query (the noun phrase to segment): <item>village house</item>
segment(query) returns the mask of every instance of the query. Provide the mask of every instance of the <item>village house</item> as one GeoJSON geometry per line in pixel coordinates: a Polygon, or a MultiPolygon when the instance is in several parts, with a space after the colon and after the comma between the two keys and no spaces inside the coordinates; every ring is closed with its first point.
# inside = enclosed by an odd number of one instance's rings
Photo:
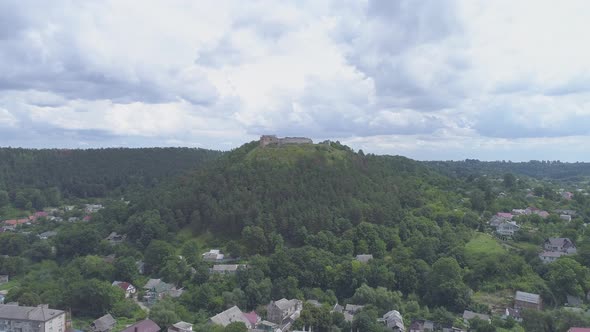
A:
{"type": "Polygon", "coordinates": [[[210,322],[213,324],[224,326],[224,327],[234,322],[241,322],[245,324],[248,329],[253,329],[256,325],[260,319],[256,313],[252,312],[248,314],[243,313],[237,306],[234,306],[210,318],[210,322]]]}
{"type": "Polygon", "coordinates": [[[104,208],[103,205],[99,204],[85,204],[85,206],[84,211],[87,213],[95,213],[104,208]]]}
{"type": "Polygon", "coordinates": [[[512,212],[513,215],[525,215],[526,213],[525,209],[513,209],[512,212]]]}
{"type": "Polygon", "coordinates": [[[115,286],[121,288],[125,293],[125,297],[127,298],[131,298],[136,293],[136,289],[132,284],[128,282],[118,281],[114,281],[111,286],[115,286]]]}
{"type": "Polygon", "coordinates": [[[478,313],[467,310],[465,310],[462,316],[465,324],[469,324],[469,321],[473,319],[477,318],[484,321],[489,322],[487,323],[491,322],[489,315],[483,314],[478,313]]]}
{"type": "Polygon", "coordinates": [[[296,314],[302,310],[302,301],[295,299],[288,300],[284,298],[277,301],[272,301],[267,307],[267,318],[269,321],[280,325],[288,318],[296,314]]]}
{"type": "Polygon", "coordinates": [[[409,328],[409,332],[433,332],[434,330],[434,322],[427,320],[414,320],[410,326],[409,328]]]}
{"type": "Polygon", "coordinates": [[[181,321],[174,324],[167,329],[167,332],[192,332],[193,324],[182,321],[181,321]]]}
{"type": "Polygon", "coordinates": [[[238,270],[243,269],[247,267],[245,264],[216,264],[210,269],[210,273],[215,274],[235,274],[238,270]]]}
{"type": "Polygon", "coordinates": [[[561,195],[561,197],[567,200],[569,200],[573,199],[574,195],[573,193],[569,192],[563,192],[561,195]]]}
{"type": "Polygon", "coordinates": [[[506,308],[501,318],[505,320],[509,318],[511,318],[516,321],[518,322],[522,322],[522,318],[519,309],[510,308],[506,308]]]}
{"type": "Polygon", "coordinates": [[[502,221],[498,226],[496,230],[497,233],[502,236],[513,236],[519,229],[520,231],[520,227],[516,222],[512,221],[502,221]]]}
{"type": "Polygon", "coordinates": [[[563,220],[567,222],[570,222],[572,219],[571,215],[563,214],[562,214],[559,216],[561,220],[563,220]]]}
{"type": "Polygon", "coordinates": [[[360,254],[356,256],[356,260],[362,263],[368,263],[368,261],[373,259],[373,255],[371,254],[360,254]]]}
{"type": "Polygon", "coordinates": [[[184,291],[181,289],[177,289],[173,284],[169,284],[164,282],[160,279],[150,279],[143,288],[146,290],[144,298],[148,304],[152,304],[165,296],[169,296],[175,298],[180,297],[184,291]]]}
{"type": "Polygon", "coordinates": [[[0,305],[0,331],[41,332],[65,332],[66,328],[66,312],[59,310],[49,309],[47,305],[41,305],[36,307],[32,307],[13,305],[0,305]]]}
{"type": "Polygon", "coordinates": [[[514,306],[515,309],[525,309],[525,308],[538,310],[542,310],[543,305],[542,304],[542,300],[540,295],[536,294],[519,291],[517,291],[515,295],[515,299],[514,306]]]}
{"type": "Polygon", "coordinates": [[[395,332],[405,332],[405,329],[402,316],[401,315],[397,310],[393,310],[384,314],[382,318],[378,321],[384,323],[384,325],[390,329],[395,332]]]}
{"type": "Polygon", "coordinates": [[[149,319],[145,319],[145,320],[140,321],[122,330],[122,332],[159,332],[160,328],[156,323],[149,319]]]}
{"type": "Polygon", "coordinates": [[[539,254],[539,258],[541,259],[543,263],[550,263],[556,260],[562,256],[568,255],[566,254],[568,253],[560,252],[544,251],[539,254]]]}
{"type": "Polygon", "coordinates": [[[53,231],[48,231],[46,232],[40,233],[38,236],[38,238],[42,240],[46,240],[57,235],[57,232],[53,231]]]}
{"type": "Polygon", "coordinates": [[[568,238],[548,238],[544,244],[544,249],[547,251],[558,252],[562,252],[568,254],[575,254],[577,250],[575,244],[568,238]]]}
{"type": "Polygon", "coordinates": [[[219,261],[224,259],[224,254],[221,254],[219,249],[211,249],[209,252],[202,254],[203,260],[208,261],[219,261]]]}
{"type": "Polygon", "coordinates": [[[116,324],[116,320],[109,314],[107,314],[97,319],[90,324],[90,331],[95,332],[108,332],[112,331],[116,324]]]}
{"type": "Polygon", "coordinates": [[[111,232],[105,239],[109,244],[114,245],[124,242],[127,236],[123,234],[118,234],[115,232],[111,232]]]}

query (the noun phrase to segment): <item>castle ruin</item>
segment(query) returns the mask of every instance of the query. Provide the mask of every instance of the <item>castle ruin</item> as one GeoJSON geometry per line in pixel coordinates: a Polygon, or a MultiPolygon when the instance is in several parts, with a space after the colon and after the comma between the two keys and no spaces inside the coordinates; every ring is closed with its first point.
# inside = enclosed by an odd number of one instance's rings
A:
{"type": "Polygon", "coordinates": [[[276,145],[278,146],[290,144],[313,144],[313,141],[311,139],[304,137],[289,137],[279,138],[275,135],[262,135],[260,139],[260,146],[265,147],[269,145],[276,145]]]}

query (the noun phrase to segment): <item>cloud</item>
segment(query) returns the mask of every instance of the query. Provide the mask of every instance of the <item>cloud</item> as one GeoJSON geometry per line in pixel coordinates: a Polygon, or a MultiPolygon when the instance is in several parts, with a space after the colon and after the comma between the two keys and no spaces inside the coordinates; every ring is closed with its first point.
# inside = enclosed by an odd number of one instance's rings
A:
{"type": "Polygon", "coordinates": [[[583,148],[561,146],[589,138],[589,107],[590,47],[583,42],[590,25],[583,0],[556,5],[550,1],[523,2],[379,0],[356,1],[314,0],[283,3],[268,0],[199,2],[171,1],[138,5],[136,1],[120,0],[74,2],[63,0],[49,2],[1,1],[0,7],[0,144],[31,146],[83,146],[200,145],[213,148],[231,148],[265,133],[339,139],[369,152],[402,153],[419,158],[445,158],[538,155],[530,149],[545,146],[583,155],[583,148]]]}

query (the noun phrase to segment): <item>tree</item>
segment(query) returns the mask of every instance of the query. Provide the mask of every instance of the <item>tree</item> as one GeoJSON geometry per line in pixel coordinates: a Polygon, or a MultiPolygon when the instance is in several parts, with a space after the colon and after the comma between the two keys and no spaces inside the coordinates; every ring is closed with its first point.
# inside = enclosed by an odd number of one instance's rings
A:
{"type": "Polygon", "coordinates": [[[154,272],[158,271],[165,265],[167,260],[172,258],[175,254],[175,248],[170,244],[164,241],[154,240],[149,245],[146,249],[144,259],[146,266],[146,270],[149,272],[154,272]]]}
{"type": "Polygon", "coordinates": [[[92,279],[88,280],[82,280],[70,285],[69,299],[70,297],[70,305],[74,313],[82,315],[95,316],[101,316],[111,310],[116,303],[124,300],[124,293],[120,288],[112,286],[110,282],[97,280],[98,279],[92,279]]]}
{"type": "Polygon", "coordinates": [[[162,327],[166,326],[170,326],[175,323],[181,320],[181,319],[178,313],[186,310],[179,305],[174,303],[171,299],[165,299],[157,302],[151,309],[149,315],[150,319],[154,321],[157,324],[162,327]]]}
{"type": "Polygon", "coordinates": [[[232,322],[224,328],[224,332],[246,332],[249,330],[243,322],[232,322]]]}
{"type": "Polygon", "coordinates": [[[84,256],[90,254],[95,253],[99,245],[101,238],[99,234],[92,225],[77,224],[67,228],[58,233],[58,234],[55,238],[55,244],[58,256],[65,258],[69,258],[77,256],[84,256]]]}
{"type": "Polygon", "coordinates": [[[461,268],[455,259],[450,257],[444,257],[437,260],[433,265],[428,281],[428,301],[435,306],[443,306],[451,309],[457,312],[462,311],[469,304],[469,290],[462,280],[461,268]]]}
{"type": "Polygon", "coordinates": [[[516,177],[511,173],[505,173],[503,179],[503,184],[506,188],[511,189],[515,187],[516,183],[516,177]]]}
{"type": "Polygon", "coordinates": [[[4,190],[0,190],[0,208],[5,206],[9,204],[10,202],[8,192],[4,190]]]}

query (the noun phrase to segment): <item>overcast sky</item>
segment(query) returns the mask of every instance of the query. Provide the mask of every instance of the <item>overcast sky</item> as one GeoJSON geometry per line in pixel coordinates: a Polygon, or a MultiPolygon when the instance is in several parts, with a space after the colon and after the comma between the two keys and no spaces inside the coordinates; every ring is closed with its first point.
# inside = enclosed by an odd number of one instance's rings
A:
{"type": "Polygon", "coordinates": [[[589,1],[394,1],[325,0],[293,1],[147,1],[1,0],[0,5],[0,146],[81,148],[116,146],[188,146],[228,150],[266,134],[338,140],[364,152],[402,155],[421,160],[477,158],[483,160],[530,160],[590,161],[590,10],[589,1]]]}

